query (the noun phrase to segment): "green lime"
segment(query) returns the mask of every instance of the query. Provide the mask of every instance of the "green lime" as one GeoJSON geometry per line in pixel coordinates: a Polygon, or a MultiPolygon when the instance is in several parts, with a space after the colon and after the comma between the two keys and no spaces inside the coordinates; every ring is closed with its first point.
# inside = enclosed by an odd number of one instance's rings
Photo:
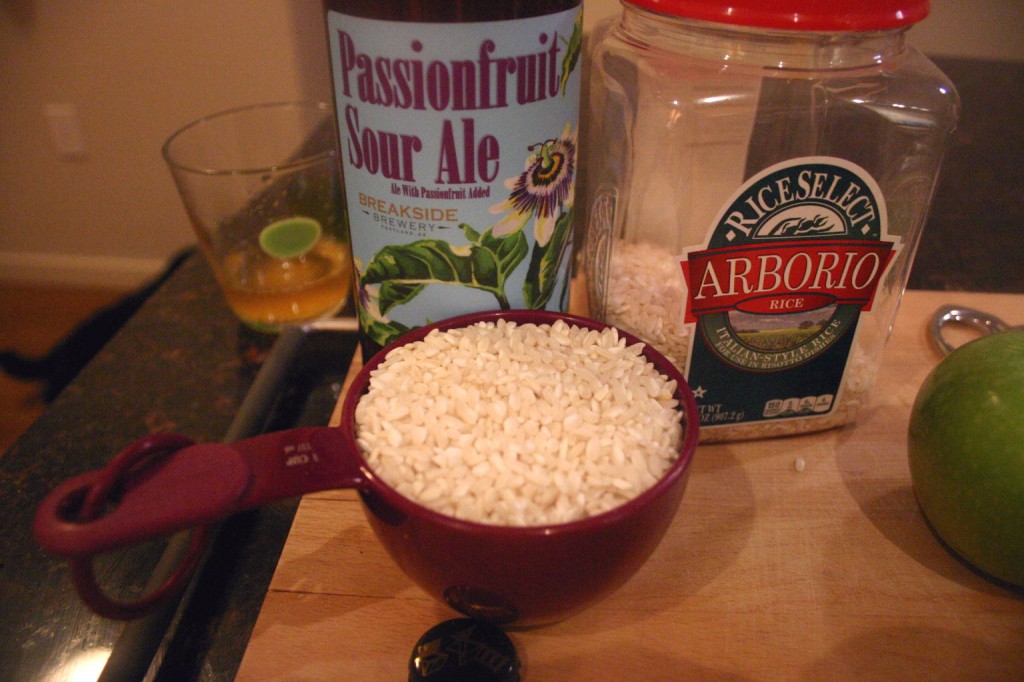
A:
{"type": "Polygon", "coordinates": [[[295,258],[308,252],[319,240],[322,230],[320,223],[316,219],[305,217],[291,217],[270,224],[263,228],[259,237],[259,244],[263,251],[271,256],[282,259],[295,258]]]}

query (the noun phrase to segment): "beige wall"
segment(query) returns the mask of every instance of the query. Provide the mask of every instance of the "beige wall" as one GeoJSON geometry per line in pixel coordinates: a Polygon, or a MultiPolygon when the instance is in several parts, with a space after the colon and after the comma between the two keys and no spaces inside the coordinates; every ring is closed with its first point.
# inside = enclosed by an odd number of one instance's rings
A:
{"type": "MultiPolygon", "coordinates": [[[[0,279],[131,286],[157,271],[172,252],[194,240],[160,155],[160,146],[170,132],[199,116],[233,106],[260,101],[329,97],[327,66],[319,0],[1,0],[0,5],[0,279]],[[67,158],[54,149],[45,112],[50,104],[70,105],[79,123],[84,153],[67,158]]],[[[1019,0],[933,0],[932,17],[911,32],[911,41],[929,54],[1024,59],[1024,4],[1019,0]]],[[[618,12],[618,0],[586,0],[588,26],[618,12]]]]}
{"type": "Polygon", "coordinates": [[[257,101],[324,97],[328,85],[319,0],[3,0],[0,4],[0,278],[129,286],[159,270],[168,256],[194,239],[160,155],[161,142],[175,129],[206,113],[257,101]],[[85,152],[70,159],[59,155],[52,144],[45,109],[51,104],[72,105],[78,121],[85,152]]]}

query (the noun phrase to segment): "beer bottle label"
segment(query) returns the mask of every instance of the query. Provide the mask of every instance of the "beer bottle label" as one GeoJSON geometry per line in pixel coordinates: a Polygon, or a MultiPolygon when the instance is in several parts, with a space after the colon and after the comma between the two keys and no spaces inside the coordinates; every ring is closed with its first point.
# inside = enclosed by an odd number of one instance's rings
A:
{"type": "Polygon", "coordinates": [[[358,314],[362,333],[381,347],[414,327],[467,312],[514,308],[566,310],[577,158],[581,7],[529,19],[459,23],[384,22],[328,11],[328,28],[341,158],[356,277],[358,314]]]}

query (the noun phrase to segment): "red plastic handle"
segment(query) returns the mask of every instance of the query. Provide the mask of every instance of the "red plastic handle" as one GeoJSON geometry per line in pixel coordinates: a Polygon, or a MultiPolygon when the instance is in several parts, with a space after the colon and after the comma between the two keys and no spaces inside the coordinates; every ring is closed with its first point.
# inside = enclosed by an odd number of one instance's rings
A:
{"type": "MultiPolygon", "coordinates": [[[[35,529],[39,537],[50,540],[54,527],[46,521],[44,514],[52,504],[60,505],[56,511],[79,524],[88,524],[101,516],[118,486],[125,480],[139,475],[147,466],[192,445],[192,440],[179,436],[159,433],[140,440],[121,452],[103,469],[70,481],[49,497],[37,517],[35,529]]],[[[172,572],[163,583],[146,595],[133,601],[124,601],[111,598],[100,587],[93,572],[93,555],[73,556],[69,559],[73,582],[83,601],[95,612],[105,617],[124,620],[146,615],[167,599],[181,591],[189,582],[200,561],[208,541],[209,527],[204,525],[194,529],[187,548],[172,572]]],[[[81,537],[73,533],[72,538],[81,537]]]]}
{"type": "Polygon", "coordinates": [[[366,486],[367,480],[360,456],[345,449],[338,429],[321,427],[276,432],[228,444],[196,444],[182,436],[161,433],[139,440],[114,457],[106,467],[68,480],[46,497],[38,509],[33,528],[38,543],[49,552],[69,558],[75,584],[84,601],[99,614],[114,618],[134,618],[154,609],[163,599],[184,587],[198,565],[208,539],[207,525],[239,511],[318,490],[366,486]],[[189,547],[171,577],[155,591],[135,602],[118,602],[107,597],[97,585],[92,568],[93,555],[188,529],[194,529],[189,547]]]}

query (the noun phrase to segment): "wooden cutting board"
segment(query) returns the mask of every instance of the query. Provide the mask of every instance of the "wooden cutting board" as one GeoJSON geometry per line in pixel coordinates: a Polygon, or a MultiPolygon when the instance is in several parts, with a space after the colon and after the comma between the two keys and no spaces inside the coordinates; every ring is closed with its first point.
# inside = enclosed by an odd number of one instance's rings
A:
{"type": "MultiPolygon", "coordinates": [[[[632,580],[604,602],[558,625],[510,633],[523,662],[523,680],[560,682],[698,680],[1024,680],[1024,594],[993,585],[954,558],[937,541],[922,518],[911,488],[904,441],[910,409],[919,386],[939,358],[925,340],[926,319],[947,302],[989,310],[1012,323],[1024,323],[1024,295],[913,291],[905,295],[870,406],[855,426],[793,438],[700,446],[681,509],[658,550],[632,580]]],[[[309,495],[302,501],[238,674],[237,680],[405,681],[408,657],[416,639],[434,624],[459,615],[433,601],[398,570],[374,539],[353,492],[341,491],[309,495]]]]}

